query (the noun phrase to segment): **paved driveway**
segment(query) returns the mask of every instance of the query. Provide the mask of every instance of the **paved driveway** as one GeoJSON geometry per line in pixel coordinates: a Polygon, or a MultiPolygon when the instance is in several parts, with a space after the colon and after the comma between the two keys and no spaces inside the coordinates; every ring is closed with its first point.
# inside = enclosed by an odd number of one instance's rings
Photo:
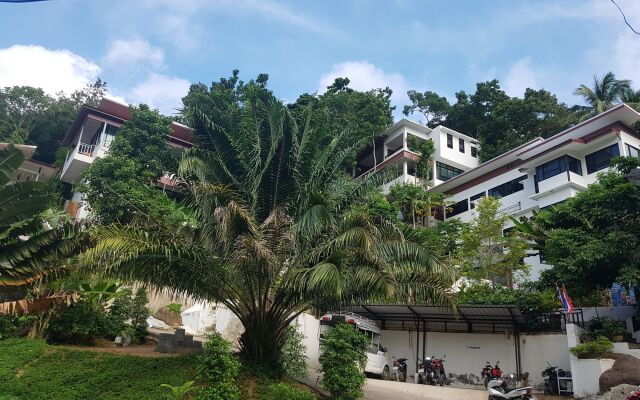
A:
{"type": "Polygon", "coordinates": [[[368,379],[364,388],[365,396],[365,400],[391,400],[395,399],[400,400],[486,400],[488,396],[485,390],[464,389],[447,387],[439,387],[427,385],[421,385],[410,383],[404,383],[374,379],[368,379]]]}

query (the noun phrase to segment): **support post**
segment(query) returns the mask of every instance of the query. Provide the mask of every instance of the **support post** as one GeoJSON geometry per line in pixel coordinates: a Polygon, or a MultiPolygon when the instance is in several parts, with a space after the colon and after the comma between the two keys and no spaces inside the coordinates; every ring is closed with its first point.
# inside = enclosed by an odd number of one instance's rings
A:
{"type": "Polygon", "coordinates": [[[417,385],[418,381],[418,377],[419,379],[418,372],[418,362],[419,354],[420,334],[420,326],[419,321],[416,320],[416,327],[417,331],[416,340],[416,363],[414,380],[417,385]]]}
{"type": "Polygon", "coordinates": [[[522,361],[521,357],[520,336],[519,328],[518,328],[517,324],[514,324],[514,339],[515,343],[516,361],[516,377],[517,381],[519,381],[522,373],[522,369],[521,365],[522,361]]]}

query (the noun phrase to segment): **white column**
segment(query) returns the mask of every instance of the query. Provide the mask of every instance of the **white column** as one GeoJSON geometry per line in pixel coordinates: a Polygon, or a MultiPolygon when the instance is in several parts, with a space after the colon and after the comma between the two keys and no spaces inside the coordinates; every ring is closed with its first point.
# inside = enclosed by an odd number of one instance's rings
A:
{"type": "Polygon", "coordinates": [[[404,161],[403,162],[403,180],[402,178],[403,183],[407,183],[408,179],[408,164],[406,160],[404,161]]]}
{"type": "Polygon", "coordinates": [[[407,132],[406,128],[403,128],[403,135],[402,133],[403,139],[403,150],[408,150],[407,141],[407,132]]]}

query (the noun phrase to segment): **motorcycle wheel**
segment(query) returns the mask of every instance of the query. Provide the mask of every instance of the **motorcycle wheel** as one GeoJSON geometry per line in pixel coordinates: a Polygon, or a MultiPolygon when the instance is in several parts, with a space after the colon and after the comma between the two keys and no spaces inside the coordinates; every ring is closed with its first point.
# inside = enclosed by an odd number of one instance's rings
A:
{"type": "Polygon", "coordinates": [[[439,371],[435,371],[434,374],[432,381],[432,385],[436,386],[439,383],[440,379],[440,373],[439,371]]]}
{"type": "Polygon", "coordinates": [[[385,366],[382,373],[381,378],[383,380],[390,380],[390,374],[389,367],[387,366],[385,366]]]}
{"type": "Polygon", "coordinates": [[[445,383],[446,377],[444,372],[443,371],[440,375],[439,382],[441,387],[443,387],[445,383]]]}

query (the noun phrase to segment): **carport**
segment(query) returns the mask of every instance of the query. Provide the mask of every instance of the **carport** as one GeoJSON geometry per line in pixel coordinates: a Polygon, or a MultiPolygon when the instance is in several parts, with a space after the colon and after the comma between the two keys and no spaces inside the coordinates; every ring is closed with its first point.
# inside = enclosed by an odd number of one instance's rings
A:
{"type": "Polygon", "coordinates": [[[420,348],[423,360],[426,355],[426,332],[465,333],[490,333],[509,332],[514,335],[516,369],[518,377],[522,374],[522,366],[519,325],[524,321],[519,308],[514,305],[459,305],[454,309],[442,306],[395,304],[362,304],[350,306],[343,306],[341,311],[355,313],[380,323],[380,327],[384,330],[416,331],[416,359],[420,357],[420,348]]]}

